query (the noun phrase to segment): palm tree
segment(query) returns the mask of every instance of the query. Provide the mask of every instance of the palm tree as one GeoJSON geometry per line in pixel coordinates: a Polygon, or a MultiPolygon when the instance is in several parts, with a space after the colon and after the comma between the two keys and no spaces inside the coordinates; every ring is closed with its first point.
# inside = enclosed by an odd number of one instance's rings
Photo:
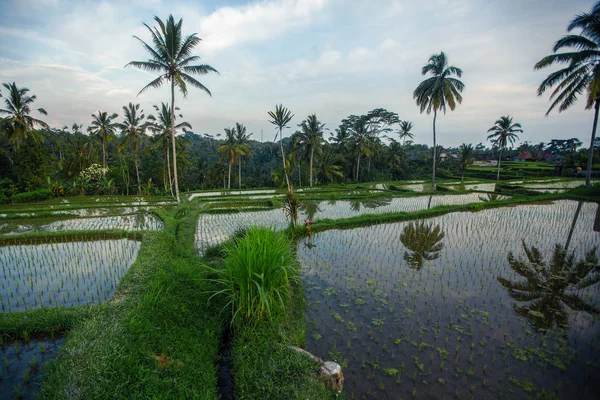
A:
{"type": "MultiPolygon", "coordinates": [[[[2,128],[1,130],[4,134],[3,140],[9,142],[13,142],[18,150],[21,140],[27,140],[29,136],[35,139],[42,138],[40,134],[36,131],[36,127],[48,129],[49,127],[45,122],[30,116],[32,105],[37,98],[36,95],[28,96],[29,88],[17,88],[15,81],[11,84],[7,83],[2,84],[8,91],[8,95],[4,100],[6,109],[0,109],[0,115],[5,115],[6,117],[2,118],[2,128]]],[[[47,112],[42,108],[38,108],[37,111],[46,116],[47,112]]]]}
{"type": "MultiPolygon", "coordinates": [[[[269,122],[278,127],[278,134],[280,138],[280,147],[282,158],[282,164],[288,191],[292,190],[291,189],[288,173],[287,174],[286,161],[282,139],[282,131],[293,118],[294,114],[289,110],[281,104],[275,106],[275,111],[269,111],[268,114],[272,119],[269,122]]],[[[275,138],[276,140],[277,136],[276,134],[275,138]]]]}
{"type": "Polygon", "coordinates": [[[412,139],[414,138],[414,134],[411,133],[411,131],[414,126],[415,125],[411,122],[407,121],[401,121],[400,124],[400,128],[398,132],[399,136],[399,139],[403,140],[403,144],[405,144],[407,138],[412,139]]]}
{"type": "Polygon", "coordinates": [[[150,88],[159,88],[168,80],[171,84],[171,135],[173,163],[173,177],[175,185],[176,202],[180,202],[177,171],[177,155],[175,139],[175,86],[186,97],[188,92],[187,85],[191,85],[202,90],[210,96],[212,92],[190,74],[198,74],[202,75],[218,71],[207,64],[195,65],[190,64],[200,60],[199,56],[192,55],[195,46],[199,44],[201,40],[195,33],[183,38],[182,33],[182,18],[176,23],[172,15],[168,16],[166,24],[155,15],[154,19],[158,24],[160,29],[155,27],[151,29],[147,24],[143,24],[151,34],[153,47],[149,45],[138,37],[134,36],[150,54],[150,58],[146,61],[132,61],[127,64],[151,72],[158,72],[160,75],[141,89],[138,95],[150,88]]]}
{"type": "Polygon", "coordinates": [[[228,183],[227,188],[231,190],[231,172],[232,166],[236,159],[240,154],[238,144],[236,138],[236,128],[234,127],[232,128],[225,128],[225,138],[224,143],[216,150],[220,153],[225,153],[227,157],[228,163],[228,183]]]}
{"type": "Polygon", "coordinates": [[[410,222],[403,230],[400,239],[401,243],[411,252],[405,252],[403,259],[412,267],[419,269],[423,266],[423,262],[427,260],[431,261],[439,258],[439,254],[443,247],[442,239],[446,236],[439,225],[428,224],[424,221],[410,222]]]}
{"type": "Polygon", "coordinates": [[[252,136],[252,133],[248,134],[246,133],[247,129],[244,125],[240,123],[236,123],[235,132],[235,138],[237,143],[238,149],[239,176],[238,179],[239,189],[241,189],[242,174],[241,176],[242,160],[243,156],[251,157],[252,150],[249,144],[248,144],[250,136],[252,136]]]}
{"type": "Polygon", "coordinates": [[[337,163],[344,160],[340,160],[341,156],[328,147],[324,152],[323,157],[320,158],[317,169],[317,179],[324,183],[325,179],[332,183],[336,178],[342,178],[345,176],[341,170],[341,166],[337,163]]]}
{"type": "Polygon", "coordinates": [[[366,118],[362,117],[357,119],[356,119],[355,123],[349,128],[350,134],[350,139],[353,143],[357,153],[357,162],[355,179],[358,183],[359,180],[360,164],[360,160],[363,155],[370,155],[369,145],[371,141],[371,135],[368,126],[366,118]]]}
{"type": "Polygon", "coordinates": [[[459,148],[459,154],[458,152],[459,159],[459,163],[461,171],[461,181],[465,180],[464,179],[464,173],[469,165],[471,165],[474,161],[475,150],[472,144],[463,144],[459,148]]]}
{"type": "MultiPolygon", "coordinates": [[[[464,88],[464,83],[452,75],[456,75],[459,79],[462,75],[462,70],[454,66],[449,66],[445,52],[439,54],[435,54],[431,56],[427,64],[422,69],[422,76],[431,73],[432,77],[429,78],[420,83],[413,93],[413,97],[420,108],[420,112],[426,111],[429,115],[432,110],[434,114],[433,123],[433,148],[435,154],[436,144],[436,119],[438,110],[446,113],[447,106],[452,112],[455,108],[458,101],[459,105],[462,101],[462,97],[461,93],[464,88]]],[[[436,157],[434,153],[433,157],[432,180],[432,190],[435,191],[436,187],[435,183],[436,157]]]]}
{"type": "Polygon", "coordinates": [[[298,125],[301,129],[299,139],[299,143],[309,155],[310,170],[309,177],[309,186],[313,187],[313,162],[315,149],[318,153],[322,153],[322,146],[324,141],[323,134],[325,124],[320,122],[315,114],[310,114],[302,123],[298,125]]]}
{"type": "Polygon", "coordinates": [[[122,130],[122,132],[126,135],[123,141],[119,144],[118,151],[119,153],[128,142],[131,144],[136,172],[138,190],[138,194],[141,194],[141,184],[137,159],[138,145],[139,140],[143,137],[146,126],[144,123],[145,116],[142,109],[140,111],[140,104],[135,105],[130,102],[128,106],[123,106],[124,114],[124,121],[116,126],[122,130]]]}
{"type": "Polygon", "coordinates": [[[99,137],[101,142],[103,158],[103,166],[105,169],[107,165],[106,160],[106,143],[114,137],[115,131],[119,124],[113,122],[114,119],[118,117],[118,114],[114,113],[109,116],[107,112],[98,111],[97,114],[92,114],[93,121],[88,128],[89,132],[99,137]]]}
{"type": "Polygon", "coordinates": [[[523,247],[526,255],[527,261],[515,258],[511,251],[508,255],[508,261],[512,270],[523,277],[526,281],[511,281],[501,277],[496,277],[501,285],[507,289],[510,297],[518,303],[525,303],[519,307],[515,302],[514,309],[518,314],[530,320],[535,329],[546,329],[555,326],[562,328],[568,327],[568,321],[565,306],[574,311],[582,311],[592,314],[600,314],[600,308],[587,302],[579,291],[590,287],[600,282],[600,268],[597,257],[595,256],[596,248],[592,249],[586,254],[585,259],[575,263],[574,253],[568,254],[566,248],[559,244],[556,245],[549,263],[545,263],[538,248],[528,247],[523,241],[523,247]]]}
{"type": "Polygon", "coordinates": [[[553,101],[546,114],[547,116],[557,105],[559,112],[566,110],[576,102],[578,96],[585,93],[586,97],[586,109],[595,108],[595,112],[587,165],[586,186],[590,185],[591,170],[598,117],[598,112],[600,105],[600,1],[593,6],[591,13],[583,13],[576,15],[569,25],[566,31],[570,32],[575,29],[581,29],[581,33],[577,35],[571,34],[564,36],[556,42],[553,49],[554,54],[545,57],[534,65],[534,69],[538,70],[554,64],[567,64],[567,66],[548,75],[542,82],[537,90],[538,96],[542,96],[548,88],[556,87],[549,98],[553,101]],[[557,51],[571,47],[572,51],[558,54],[557,51]]]}
{"type": "MultiPolygon", "coordinates": [[[[164,157],[169,185],[172,196],[173,194],[173,183],[170,162],[171,135],[172,119],[171,108],[168,103],[161,103],[161,108],[156,105],[153,106],[157,113],[156,117],[152,114],[147,117],[147,128],[155,134],[154,138],[154,142],[160,146],[164,151],[164,157]]],[[[174,126],[175,130],[180,129],[192,129],[192,126],[186,122],[182,122],[174,126]]],[[[179,111],[179,107],[175,107],[174,111],[179,111]]],[[[183,118],[181,114],[177,115],[181,118],[183,118]]]]}
{"type": "Polygon", "coordinates": [[[492,133],[486,138],[492,141],[499,149],[498,167],[497,174],[497,181],[499,181],[501,159],[503,150],[508,144],[512,145],[518,137],[517,133],[522,133],[523,131],[520,123],[513,123],[512,117],[508,116],[503,116],[498,120],[496,121],[494,126],[487,130],[492,133]]]}

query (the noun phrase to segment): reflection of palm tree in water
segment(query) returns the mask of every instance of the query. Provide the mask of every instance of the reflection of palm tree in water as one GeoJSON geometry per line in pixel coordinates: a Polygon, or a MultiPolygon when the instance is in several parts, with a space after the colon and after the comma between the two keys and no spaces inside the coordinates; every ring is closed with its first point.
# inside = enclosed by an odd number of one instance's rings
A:
{"type": "Polygon", "coordinates": [[[511,252],[508,256],[508,261],[512,269],[526,281],[510,281],[501,277],[496,278],[508,291],[509,296],[516,301],[514,308],[518,314],[528,319],[535,328],[568,327],[567,314],[565,306],[574,311],[583,311],[593,314],[600,314],[600,308],[593,304],[588,303],[577,291],[593,286],[600,281],[600,269],[596,255],[596,247],[586,254],[585,259],[576,263],[574,253],[568,254],[567,249],[560,244],[556,244],[552,257],[548,263],[543,261],[540,251],[535,247],[527,247],[523,241],[523,247],[526,254],[527,261],[515,258],[511,252]]]}
{"type": "Polygon", "coordinates": [[[404,259],[412,267],[420,270],[425,260],[431,261],[439,258],[439,252],[443,249],[443,245],[442,241],[445,235],[439,225],[427,224],[423,221],[409,223],[404,229],[400,237],[400,242],[410,251],[404,252],[404,259]]]}
{"type": "Polygon", "coordinates": [[[313,200],[305,200],[300,203],[300,210],[307,214],[307,219],[312,220],[313,220],[316,213],[322,211],[319,207],[317,202],[313,200]]]}
{"type": "Polygon", "coordinates": [[[374,199],[358,199],[350,200],[350,206],[353,211],[360,212],[361,206],[364,208],[368,208],[373,209],[391,204],[391,198],[378,198],[374,199]]]}

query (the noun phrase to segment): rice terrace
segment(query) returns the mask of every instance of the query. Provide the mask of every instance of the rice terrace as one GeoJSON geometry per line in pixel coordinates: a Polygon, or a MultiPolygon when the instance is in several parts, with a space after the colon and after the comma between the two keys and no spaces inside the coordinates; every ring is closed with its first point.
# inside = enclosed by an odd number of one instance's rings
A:
{"type": "Polygon", "coordinates": [[[0,50],[0,399],[600,399],[600,140],[596,136],[600,103],[600,1],[441,2],[296,0],[142,2],[37,0],[10,0],[0,3],[0,50]]]}

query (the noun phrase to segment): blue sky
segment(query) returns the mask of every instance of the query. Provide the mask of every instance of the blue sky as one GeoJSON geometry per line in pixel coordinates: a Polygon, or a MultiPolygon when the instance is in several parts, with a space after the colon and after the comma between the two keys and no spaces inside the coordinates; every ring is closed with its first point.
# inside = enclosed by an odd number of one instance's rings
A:
{"type": "Polygon", "coordinates": [[[594,2],[575,0],[443,0],[418,1],[368,0],[186,1],[141,0],[125,1],[1,0],[0,5],[0,82],[14,81],[38,96],[37,104],[48,111],[47,121],[56,128],[76,122],[87,126],[96,110],[122,113],[122,106],[135,101],[149,114],[153,105],[170,99],[168,86],[136,96],[140,89],[153,78],[152,74],[123,66],[131,60],[146,60],[146,55],[132,35],[150,40],[142,21],[152,26],[154,14],[164,19],[170,14],[183,19],[184,34],[196,32],[203,40],[195,53],[221,73],[199,78],[212,91],[212,98],[193,88],[186,99],[178,95],[175,102],[196,133],[220,134],[224,128],[242,121],[258,140],[263,129],[265,141],[275,136],[266,113],[281,102],[295,113],[294,126],[313,112],[333,131],[343,117],[381,107],[398,113],[401,119],[415,122],[415,142],[431,144],[431,115],[420,114],[411,94],[422,78],[420,71],[432,54],[446,51],[451,64],[463,68],[464,103],[437,119],[438,142],[445,146],[485,142],[487,129],[501,116],[509,114],[524,126],[520,141],[547,142],[554,138],[578,137],[588,143],[593,116],[581,100],[569,111],[544,116],[549,104],[548,97],[537,97],[536,87],[551,70],[533,71],[533,64],[552,52],[553,43],[566,33],[566,27],[575,14],[590,10],[594,2]]]}

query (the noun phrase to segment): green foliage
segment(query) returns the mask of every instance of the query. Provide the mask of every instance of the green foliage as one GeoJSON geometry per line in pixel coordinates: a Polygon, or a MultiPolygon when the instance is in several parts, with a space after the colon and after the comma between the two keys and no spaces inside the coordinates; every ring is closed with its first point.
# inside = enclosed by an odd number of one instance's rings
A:
{"type": "Polygon", "coordinates": [[[224,295],[232,311],[232,322],[239,318],[244,322],[255,322],[264,318],[271,319],[284,311],[291,296],[292,285],[298,282],[298,276],[294,257],[289,240],[285,236],[267,228],[250,228],[244,236],[234,241],[225,248],[225,270],[214,270],[219,276],[214,280],[221,288],[212,296],[224,295]]]}
{"type": "Polygon", "coordinates": [[[48,199],[54,197],[53,191],[49,189],[40,189],[33,191],[29,192],[25,192],[13,195],[9,200],[13,203],[24,203],[40,201],[48,199]]]}

